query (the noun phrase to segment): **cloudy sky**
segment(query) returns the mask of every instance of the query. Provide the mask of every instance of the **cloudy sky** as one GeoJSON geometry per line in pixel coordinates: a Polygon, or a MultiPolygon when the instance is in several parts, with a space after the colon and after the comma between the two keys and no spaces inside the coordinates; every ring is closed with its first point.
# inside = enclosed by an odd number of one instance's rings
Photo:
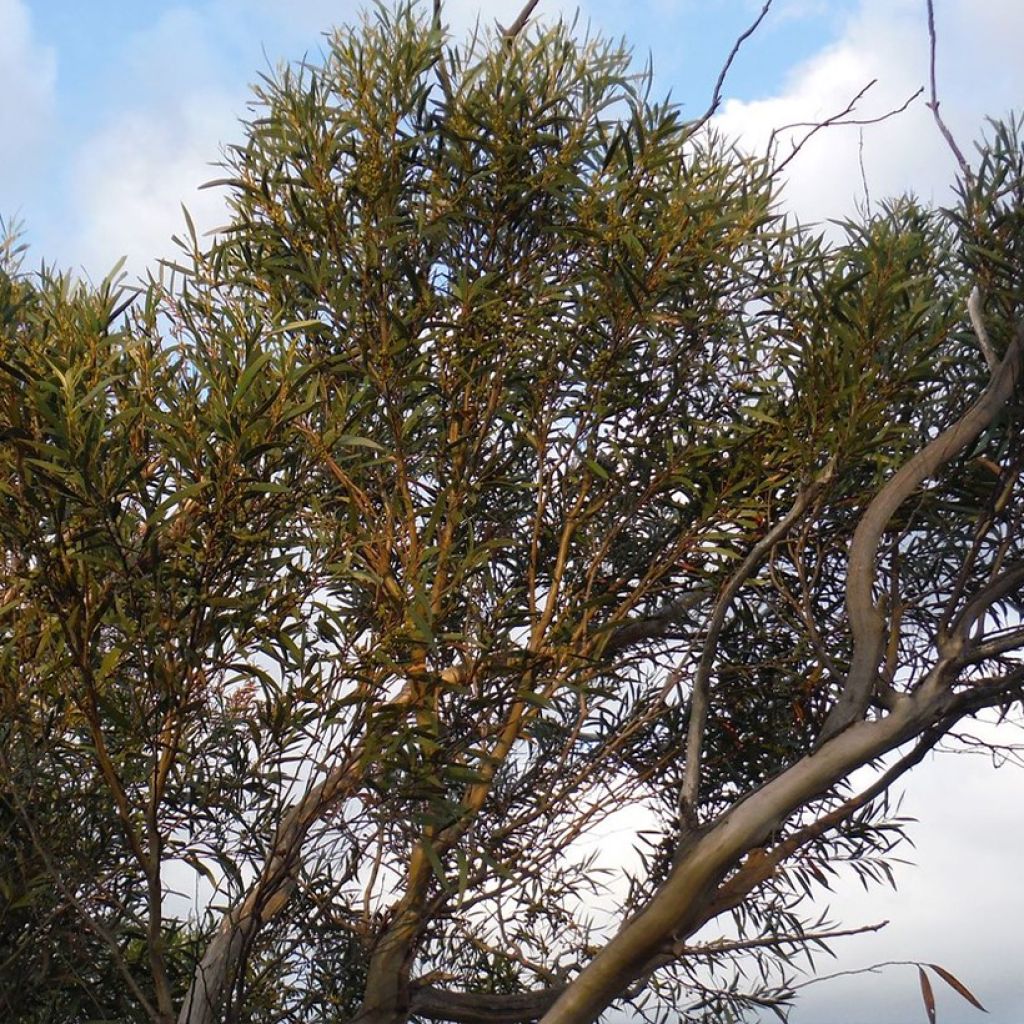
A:
{"type": "MultiPolygon", "coordinates": [[[[168,238],[182,226],[182,201],[203,229],[220,223],[219,197],[195,188],[215,176],[219,145],[238,139],[250,81],[279,62],[318,54],[324,29],[357,14],[354,0],[131,0],[0,0],[0,216],[25,222],[33,262],[46,259],[99,280],[122,255],[136,272],[170,249],[168,238]]],[[[991,1010],[987,1019],[945,990],[937,991],[942,1024],[1015,1024],[1024,1019],[1024,967],[1019,922],[1024,920],[1024,873],[1020,872],[1024,819],[1024,774],[1010,767],[997,771],[983,758],[947,757],[924,766],[907,784],[903,812],[920,819],[895,894],[838,886],[832,906],[849,926],[891,919],[883,933],[842,942],[839,961],[821,964],[822,971],[850,970],[885,959],[938,962],[961,976],[991,1010]]],[[[718,124],[753,150],[764,145],[773,128],[835,115],[871,80],[857,113],[867,119],[901,105],[926,82],[928,58],[924,0],[777,0],[766,22],[736,60],[718,124]]],[[[904,114],[877,126],[836,128],[815,136],[789,168],[789,205],[805,221],[824,221],[848,213],[856,203],[910,190],[941,205],[949,199],[953,163],[919,97],[904,114]]],[[[584,0],[580,18],[606,34],[627,36],[641,58],[652,57],[657,86],[695,114],[704,109],[723,57],[761,5],[750,0],[584,0]]],[[[966,149],[983,129],[985,118],[1024,109],[1024,4],[1019,0],[936,0],[940,42],[939,77],[944,116],[966,149]]],[[[880,973],[825,982],[809,989],[795,1024],[895,1024],[925,1020],[913,969],[895,966],[880,973]]],[[[445,12],[458,32],[476,19],[512,21],[520,0],[448,0],[445,12]]],[[[576,0],[541,0],[538,13],[548,18],[577,11],[576,0]]]]}

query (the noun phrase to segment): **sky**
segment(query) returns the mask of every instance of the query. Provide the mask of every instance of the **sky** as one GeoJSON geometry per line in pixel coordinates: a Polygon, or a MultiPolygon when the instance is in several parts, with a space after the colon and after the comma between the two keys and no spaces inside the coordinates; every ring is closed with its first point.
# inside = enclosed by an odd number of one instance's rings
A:
{"type": "MultiPolygon", "coordinates": [[[[220,146],[239,139],[250,82],[282,61],[318,56],[324,30],[358,15],[353,0],[0,0],[0,217],[23,222],[31,266],[44,260],[99,281],[123,255],[132,274],[172,251],[170,236],[183,228],[182,202],[203,231],[223,220],[219,194],[197,186],[215,177],[220,146]]],[[[941,1024],[1015,1024],[1024,1019],[1024,961],[1019,925],[1024,918],[1024,773],[1008,765],[995,771],[988,759],[945,756],[923,764],[905,785],[903,813],[919,819],[897,874],[898,892],[862,891],[857,882],[839,883],[831,902],[834,914],[850,927],[890,919],[885,931],[837,942],[837,960],[819,962],[821,972],[853,970],[885,959],[936,962],[960,976],[991,1011],[986,1018],[938,983],[936,994],[941,1024]]],[[[717,126],[751,151],[761,151],[774,128],[836,115],[872,80],[856,115],[867,120],[900,106],[927,82],[928,52],[924,0],[777,0],[759,31],[740,52],[727,80],[717,126]]],[[[800,220],[823,223],[883,197],[910,191],[940,205],[950,201],[955,165],[919,96],[904,113],[877,125],[831,128],[813,137],[788,168],[787,204],[800,220]]],[[[605,35],[627,37],[641,60],[652,59],[656,94],[669,94],[691,114],[703,112],[726,53],[760,8],[760,0],[541,0],[537,14],[548,19],[575,14],[605,35]]],[[[944,116],[965,151],[984,129],[986,118],[1024,109],[1024,4],[1019,0],[936,0],[939,92],[944,116]]],[[[793,1017],[794,1024],[901,1024],[925,1020],[915,969],[895,966],[876,974],[848,976],[811,986],[793,1017]]],[[[511,22],[520,0],[447,0],[446,17],[457,34],[477,20],[511,22]]]]}

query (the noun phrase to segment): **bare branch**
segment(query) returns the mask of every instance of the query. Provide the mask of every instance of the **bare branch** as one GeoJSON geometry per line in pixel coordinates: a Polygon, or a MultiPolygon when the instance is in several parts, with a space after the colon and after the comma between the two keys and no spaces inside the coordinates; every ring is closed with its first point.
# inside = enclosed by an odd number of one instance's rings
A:
{"type": "Polygon", "coordinates": [[[1020,628],[993,636],[981,642],[973,643],[968,652],[961,656],[960,661],[966,664],[973,664],[988,659],[1011,653],[1024,647],[1024,628],[1020,628]]]}
{"type": "Polygon", "coordinates": [[[701,116],[688,127],[688,132],[692,135],[701,129],[717,111],[721,103],[724,84],[734,60],[742,46],[756,31],[769,12],[774,0],[766,0],[758,16],[736,40],[723,65],[716,81],[711,100],[707,109],[701,116]]]}
{"type": "Polygon", "coordinates": [[[865,210],[870,216],[871,206],[871,199],[869,186],[864,161],[864,138],[863,127],[859,129],[858,148],[858,162],[862,185],[864,191],[865,201],[865,210]]]}
{"type": "Polygon", "coordinates": [[[671,951],[673,959],[696,956],[706,956],[711,957],[724,952],[732,952],[763,948],[775,948],[781,946],[801,946],[815,942],[825,942],[832,939],[877,932],[889,925],[888,919],[876,923],[853,928],[825,930],[818,932],[808,932],[798,935],[769,935],[750,939],[720,940],[696,946],[688,946],[676,943],[671,951]]]}
{"type": "Polygon", "coordinates": [[[924,89],[920,88],[905,100],[900,106],[893,108],[878,116],[869,118],[853,118],[848,116],[855,110],[858,103],[876,83],[878,79],[873,79],[856,93],[843,110],[820,121],[788,123],[773,130],[769,140],[768,151],[772,152],[775,140],[780,133],[798,128],[808,128],[807,133],[797,142],[792,144],[791,152],[775,168],[777,173],[786,168],[796,157],[811,138],[825,128],[849,126],[857,126],[862,127],[882,123],[906,111],[914,100],[923,93],[924,89]]]}
{"type": "Polygon", "coordinates": [[[511,44],[521,32],[527,23],[537,5],[540,0],[529,0],[515,20],[508,28],[503,31],[504,38],[507,43],[511,44]]]}
{"type": "Polygon", "coordinates": [[[1013,666],[1000,674],[971,679],[971,688],[957,694],[951,704],[958,715],[971,714],[984,709],[999,706],[1013,690],[1016,699],[1020,700],[1024,695],[1021,688],[1024,683],[1024,662],[1013,662],[1013,666]]]}
{"type": "Polygon", "coordinates": [[[939,111],[940,103],[937,92],[936,69],[936,54],[937,46],[933,0],[926,0],[929,38],[930,100],[927,104],[939,130],[956,159],[965,182],[969,184],[973,181],[973,176],[969,165],[954,137],[944,121],[939,111]]]}
{"type": "Polygon", "coordinates": [[[801,490],[791,508],[752,548],[719,597],[712,614],[693,685],[685,755],[684,776],[680,802],[684,817],[693,825],[699,791],[702,753],[709,703],[710,679],[720,636],[729,607],[737,594],[774,546],[799,519],[815,497],[833,476],[836,462],[833,458],[817,480],[801,490]]]}

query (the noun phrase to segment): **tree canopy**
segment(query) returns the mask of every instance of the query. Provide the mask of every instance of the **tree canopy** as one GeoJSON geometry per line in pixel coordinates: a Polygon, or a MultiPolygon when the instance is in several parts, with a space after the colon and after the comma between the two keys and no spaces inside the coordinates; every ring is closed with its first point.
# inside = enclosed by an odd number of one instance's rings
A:
{"type": "Polygon", "coordinates": [[[1019,710],[1024,676],[1021,375],[1024,356],[1024,154],[1017,121],[992,125],[949,210],[901,197],[842,225],[839,241],[784,216],[778,163],[743,153],[654,92],[625,49],[564,24],[480,34],[458,45],[419,8],[399,5],[331,34],[321,62],[285,67],[258,85],[244,143],[226,150],[221,178],[230,221],[209,241],[186,224],[177,261],[140,289],[113,275],[96,288],[51,270],[26,274],[9,244],[0,287],[0,970],[0,1008],[22,1021],[315,1021],[590,1022],[612,1007],[674,1019],[724,1019],[791,999],[789,961],[836,930],[815,916],[812,896],[840,862],[876,881],[903,829],[885,798],[891,784],[970,717],[1019,710]],[[612,880],[595,870],[584,841],[625,806],[642,822],[637,867],[612,880]]]}

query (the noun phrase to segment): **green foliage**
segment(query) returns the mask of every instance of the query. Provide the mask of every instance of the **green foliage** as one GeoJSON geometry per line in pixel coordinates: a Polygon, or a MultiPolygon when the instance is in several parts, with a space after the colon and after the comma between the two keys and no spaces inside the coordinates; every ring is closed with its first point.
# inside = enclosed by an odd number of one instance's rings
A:
{"type": "MultiPolygon", "coordinates": [[[[980,394],[989,373],[963,318],[966,293],[978,282],[1000,353],[1021,318],[1022,149],[1014,126],[997,126],[957,211],[942,213],[899,199],[829,244],[780,215],[773,168],[686,121],[619,48],[559,25],[510,41],[482,34],[460,48],[404,5],[332,35],[322,65],[285,68],[259,85],[245,143],[228,151],[223,173],[231,224],[205,249],[190,224],[168,278],[131,292],[113,276],[93,290],[49,271],[31,279],[12,264],[0,276],[0,966],[32,982],[0,1006],[24,1020],[167,1020],[179,1008],[221,911],[258,892],[255,927],[221,997],[223,1020],[347,1019],[376,989],[390,948],[403,949],[395,988],[404,1013],[435,980],[467,993],[509,994],[564,983],[615,927],[589,920],[580,903],[604,881],[575,843],[624,804],[642,809],[653,833],[649,855],[618,909],[623,919],[648,901],[686,840],[679,801],[691,696],[712,601],[812,481],[815,495],[795,527],[775,541],[732,602],[715,653],[697,818],[705,824],[811,753],[849,667],[851,643],[844,593],[850,535],[882,484],[980,394]],[[186,876],[218,890],[188,923],[168,894],[186,876]],[[298,886],[290,902],[274,903],[284,874],[298,886]],[[694,594],[688,614],[665,612],[694,594]]],[[[888,687],[910,691],[921,679],[954,609],[1020,555],[1020,408],[1012,403],[984,435],[890,517],[876,575],[892,625],[883,669],[888,687]]],[[[733,908],[737,936],[802,933],[801,902],[841,859],[877,879],[902,828],[882,800],[838,821],[733,908]]],[[[649,1007],[725,1015],[789,998],[775,971],[797,942],[756,953],[764,989],[746,994],[730,975],[731,952],[661,964],[649,1007]]],[[[840,784],[776,827],[795,829],[836,808],[850,792],[840,784]]],[[[967,671],[1004,670],[1007,646],[967,671]]],[[[1019,596],[1011,587],[989,609],[1004,617],[1019,596]]]]}

